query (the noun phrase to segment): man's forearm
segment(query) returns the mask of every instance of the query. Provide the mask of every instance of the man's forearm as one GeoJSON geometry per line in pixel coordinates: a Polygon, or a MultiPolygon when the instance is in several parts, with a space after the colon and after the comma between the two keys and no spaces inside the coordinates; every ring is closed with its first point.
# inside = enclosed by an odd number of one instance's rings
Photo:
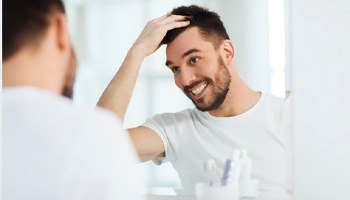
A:
{"type": "Polygon", "coordinates": [[[122,120],[123,120],[134,89],[141,64],[145,57],[148,56],[157,50],[161,44],[161,42],[168,30],[186,26],[191,22],[188,21],[186,16],[172,15],[166,15],[149,21],[129,51],[123,63],[117,73],[104,91],[97,104],[99,106],[108,109],[116,114],[122,120]]]}
{"type": "Polygon", "coordinates": [[[138,52],[135,48],[131,48],[118,71],[109,84],[98,101],[97,106],[105,108],[113,112],[122,120],[123,120],[134,89],[142,61],[144,60],[145,56],[138,52]]]}

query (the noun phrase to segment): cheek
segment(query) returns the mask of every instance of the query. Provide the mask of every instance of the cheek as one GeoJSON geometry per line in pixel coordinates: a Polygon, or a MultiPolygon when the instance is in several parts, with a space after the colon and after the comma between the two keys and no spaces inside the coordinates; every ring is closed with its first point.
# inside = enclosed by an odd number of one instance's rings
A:
{"type": "Polygon", "coordinates": [[[174,81],[176,85],[176,86],[182,90],[183,90],[183,86],[182,85],[180,82],[179,78],[175,75],[174,76],[174,81]]]}

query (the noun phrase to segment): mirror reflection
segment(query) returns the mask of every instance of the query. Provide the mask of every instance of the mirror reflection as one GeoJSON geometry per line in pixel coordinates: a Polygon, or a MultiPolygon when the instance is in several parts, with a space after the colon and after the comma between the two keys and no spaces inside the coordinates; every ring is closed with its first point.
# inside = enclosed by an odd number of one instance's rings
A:
{"type": "MultiPolygon", "coordinates": [[[[261,105],[265,109],[272,110],[276,108],[283,112],[283,100],[287,88],[285,74],[285,40],[284,25],[285,21],[283,1],[235,1],[184,0],[175,2],[158,0],[146,1],[136,0],[126,1],[111,1],[107,0],[95,1],[66,1],[71,35],[79,62],[74,98],[77,104],[94,106],[107,86],[118,70],[128,52],[148,21],[160,17],[179,6],[194,4],[208,8],[220,16],[231,42],[224,43],[217,49],[202,40],[197,41],[193,35],[199,34],[198,30],[191,28],[182,33],[167,45],[163,45],[154,53],[143,60],[129,106],[125,115],[123,124],[125,128],[137,127],[147,122],[148,130],[154,131],[161,128],[159,121],[172,117],[191,120],[191,116],[199,117],[194,126],[205,125],[204,130],[196,128],[194,132],[207,133],[202,142],[209,143],[205,152],[192,147],[199,141],[189,136],[181,136],[187,142],[178,144],[166,132],[158,138],[165,146],[166,157],[161,166],[156,165],[158,157],[153,161],[141,163],[140,168],[144,173],[148,194],[194,194],[194,182],[205,181],[209,176],[204,167],[215,168],[215,164],[221,170],[225,168],[225,160],[234,154],[233,149],[245,148],[239,156],[248,154],[253,160],[252,176],[260,178],[272,174],[288,164],[283,160],[285,151],[280,145],[279,124],[262,114],[255,113],[250,120],[244,121],[245,116],[261,105]],[[236,112],[225,113],[222,109],[209,109],[206,101],[202,102],[197,95],[225,89],[225,83],[230,83],[228,97],[224,104],[236,112]],[[204,61],[212,71],[201,70],[193,71],[186,63],[204,61]],[[184,71],[191,72],[199,77],[194,78],[177,75],[177,66],[184,71]],[[234,70],[220,74],[216,67],[222,64],[228,68],[232,66],[234,70]],[[175,115],[163,115],[153,118],[156,114],[178,112],[188,108],[192,110],[175,115]],[[240,121],[236,127],[225,127],[228,120],[237,121],[236,115],[240,121]],[[193,46],[198,47],[195,51],[179,59],[186,50],[191,50],[193,46]],[[232,76],[219,79],[214,76],[217,71],[222,78],[226,73],[232,76]],[[266,123],[272,123],[277,126],[270,130],[266,123]],[[237,101],[245,103],[237,107],[233,106],[237,101]],[[217,138],[210,134],[228,134],[217,138]],[[165,145],[179,145],[182,148],[170,147],[165,145]],[[262,136],[248,133],[263,132],[262,136]],[[182,155],[184,159],[176,160],[177,155],[182,155]],[[265,94],[272,94],[282,99],[278,99],[265,94]],[[228,58],[218,61],[217,57],[228,58]],[[222,118],[227,116],[232,117],[224,120],[222,118]],[[146,121],[151,118],[155,123],[146,121]],[[264,149],[262,154],[259,148],[264,149]],[[191,177],[202,177],[197,179],[191,177]]],[[[260,186],[267,190],[279,190],[282,196],[287,194],[289,187],[284,179],[287,172],[281,171],[279,175],[260,181],[260,186]]],[[[181,134],[191,128],[189,124],[185,124],[172,134],[181,134]]],[[[176,123],[170,120],[164,123],[176,123]]]]}

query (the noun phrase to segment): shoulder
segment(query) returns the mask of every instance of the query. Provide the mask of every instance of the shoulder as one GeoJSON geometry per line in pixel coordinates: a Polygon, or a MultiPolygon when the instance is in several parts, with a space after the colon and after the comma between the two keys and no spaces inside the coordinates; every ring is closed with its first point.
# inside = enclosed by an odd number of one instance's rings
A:
{"type": "Polygon", "coordinates": [[[111,129],[115,130],[121,127],[120,123],[116,116],[108,111],[95,107],[85,107],[75,104],[72,100],[50,92],[30,87],[16,87],[12,88],[3,89],[3,109],[7,119],[16,119],[16,121],[30,121],[35,126],[61,127],[61,129],[66,129],[73,133],[76,132],[84,132],[84,131],[100,129],[104,130],[111,129]]]}
{"type": "Polygon", "coordinates": [[[283,102],[287,99],[278,96],[272,95],[274,94],[264,93],[263,95],[266,100],[272,103],[283,104],[283,102]]]}
{"type": "Polygon", "coordinates": [[[266,105],[276,108],[280,108],[283,107],[286,102],[286,98],[279,97],[271,94],[263,94],[263,96],[265,104],[266,105]]]}
{"type": "Polygon", "coordinates": [[[287,102],[288,98],[284,98],[280,97],[270,94],[263,94],[264,96],[264,104],[265,109],[270,110],[277,118],[281,118],[285,109],[287,102]]]}
{"type": "Polygon", "coordinates": [[[149,119],[150,121],[150,119],[158,121],[183,121],[185,119],[191,119],[192,117],[195,113],[195,109],[190,109],[190,108],[178,112],[168,113],[163,113],[154,115],[153,117],[149,119]]]}
{"type": "Polygon", "coordinates": [[[154,130],[158,130],[158,132],[164,131],[169,129],[183,127],[187,127],[188,125],[193,123],[195,114],[195,109],[186,109],[181,111],[172,113],[165,113],[157,114],[152,117],[147,119],[145,123],[141,126],[145,126],[154,130]]]}

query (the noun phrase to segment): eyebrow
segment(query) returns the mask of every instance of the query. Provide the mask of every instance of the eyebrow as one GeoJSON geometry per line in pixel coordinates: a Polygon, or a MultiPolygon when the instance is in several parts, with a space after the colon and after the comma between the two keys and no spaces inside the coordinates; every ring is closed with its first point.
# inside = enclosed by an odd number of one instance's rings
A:
{"type": "MultiPolygon", "coordinates": [[[[200,52],[200,50],[193,48],[194,49],[190,49],[183,53],[181,57],[184,58],[189,55],[196,52],[200,52]]],[[[167,60],[165,64],[166,66],[170,66],[168,65],[173,64],[173,62],[169,60],[167,60]]]]}

